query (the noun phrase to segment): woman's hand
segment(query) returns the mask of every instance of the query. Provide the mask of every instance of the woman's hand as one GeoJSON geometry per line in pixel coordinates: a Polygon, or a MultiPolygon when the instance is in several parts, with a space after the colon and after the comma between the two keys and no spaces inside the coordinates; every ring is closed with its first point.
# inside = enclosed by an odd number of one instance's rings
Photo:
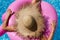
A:
{"type": "Polygon", "coordinates": [[[44,34],[41,38],[41,40],[48,40],[48,39],[44,34]]]}
{"type": "Polygon", "coordinates": [[[41,3],[41,0],[32,0],[32,4],[34,4],[40,1],[41,3]]]}

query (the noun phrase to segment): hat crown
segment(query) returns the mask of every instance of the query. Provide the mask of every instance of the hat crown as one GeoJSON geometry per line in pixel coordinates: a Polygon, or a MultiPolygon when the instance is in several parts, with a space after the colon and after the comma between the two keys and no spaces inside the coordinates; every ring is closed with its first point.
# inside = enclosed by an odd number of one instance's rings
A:
{"type": "Polygon", "coordinates": [[[23,23],[25,27],[31,31],[33,31],[33,32],[37,30],[37,25],[35,20],[32,16],[26,15],[28,16],[24,16],[23,19],[23,23]]]}

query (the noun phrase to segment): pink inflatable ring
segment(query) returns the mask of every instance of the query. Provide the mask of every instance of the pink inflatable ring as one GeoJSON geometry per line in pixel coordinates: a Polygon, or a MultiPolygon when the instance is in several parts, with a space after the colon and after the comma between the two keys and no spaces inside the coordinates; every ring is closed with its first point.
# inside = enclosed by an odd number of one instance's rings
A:
{"type": "MultiPolygon", "coordinates": [[[[46,31],[44,33],[45,36],[50,40],[52,37],[55,27],[51,25],[55,24],[56,27],[57,21],[57,15],[55,10],[49,3],[42,1],[41,3],[42,13],[45,19],[46,23],[46,30],[45,28],[46,31]]],[[[32,0],[16,0],[7,8],[9,9],[13,10],[11,11],[14,12],[18,11],[22,4],[27,3],[25,2],[31,3],[32,0]]],[[[23,40],[23,38],[16,35],[16,32],[7,32],[8,36],[9,36],[10,40],[23,40]]],[[[12,25],[16,24],[15,23],[15,15],[13,14],[10,19],[9,22],[9,26],[12,25]],[[12,22],[12,20],[13,20],[13,21],[12,22]]],[[[5,32],[6,34],[6,31],[2,29],[2,25],[1,24],[0,31],[0,36],[2,36],[5,32]]],[[[6,20],[5,19],[5,16],[7,16],[5,12],[2,17],[2,21],[6,20]]]]}

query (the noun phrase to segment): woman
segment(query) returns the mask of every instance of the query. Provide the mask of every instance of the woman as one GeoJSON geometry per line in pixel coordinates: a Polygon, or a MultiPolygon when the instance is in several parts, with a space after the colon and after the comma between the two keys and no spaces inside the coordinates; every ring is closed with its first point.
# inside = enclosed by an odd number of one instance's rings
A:
{"type": "MultiPolygon", "coordinates": [[[[8,27],[8,24],[10,16],[14,14],[10,14],[13,12],[9,9],[7,12],[7,15],[5,21],[3,23],[3,29],[9,31],[10,32],[14,32],[15,31],[16,33],[16,24],[11,27],[8,27]]],[[[41,40],[52,40],[47,38],[43,35],[42,35],[41,40]]],[[[35,1],[37,0],[33,0],[32,2],[33,6],[36,2],[40,1],[41,3],[41,0],[35,1]]],[[[54,26],[53,24],[52,26],[54,26]]]]}

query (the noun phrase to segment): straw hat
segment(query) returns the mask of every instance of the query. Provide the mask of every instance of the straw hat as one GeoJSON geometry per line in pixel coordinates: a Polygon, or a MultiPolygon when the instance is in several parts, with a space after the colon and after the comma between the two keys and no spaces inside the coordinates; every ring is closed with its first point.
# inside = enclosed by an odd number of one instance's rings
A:
{"type": "Polygon", "coordinates": [[[32,36],[35,37],[39,37],[42,33],[44,30],[45,26],[44,25],[44,21],[43,17],[40,13],[37,7],[38,3],[37,4],[31,5],[28,6],[24,8],[24,7],[19,11],[18,12],[16,15],[17,15],[16,22],[17,20],[17,32],[18,32],[24,36],[25,37],[29,36],[32,37],[32,36]]]}

